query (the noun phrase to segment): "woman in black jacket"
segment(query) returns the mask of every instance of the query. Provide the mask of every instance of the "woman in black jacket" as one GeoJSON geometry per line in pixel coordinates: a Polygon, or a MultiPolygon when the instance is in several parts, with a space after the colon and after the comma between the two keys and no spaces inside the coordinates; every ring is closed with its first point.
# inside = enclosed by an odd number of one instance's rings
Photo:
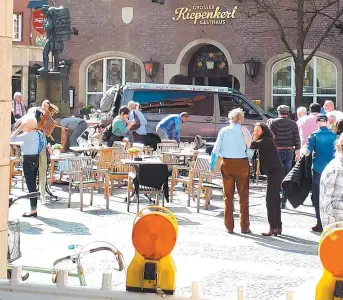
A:
{"type": "Polygon", "coordinates": [[[253,137],[253,141],[250,140],[247,128],[242,126],[242,130],[247,147],[251,149],[255,149],[259,150],[259,157],[263,173],[267,175],[267,185],[266,202],[268,217],[270,228],[268,232],[261,234],[264,236],[268,236],[281,234],[282,229],[280,201],[280,189],[282,181],[284,177],[284,168],[282,163],[274,141],[274,135],[266,125],[262,123],[256,123],[254,127],[253,137]]]}

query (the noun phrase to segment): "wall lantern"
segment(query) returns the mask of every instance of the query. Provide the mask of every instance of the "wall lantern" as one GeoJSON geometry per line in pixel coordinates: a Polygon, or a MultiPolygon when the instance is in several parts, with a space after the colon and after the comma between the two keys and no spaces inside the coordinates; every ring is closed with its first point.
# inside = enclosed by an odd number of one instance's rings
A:
{"type": "Polygon", "coordinates": [[[247,75],[253,80],[255,79],[258,73],[259,65],[260,65],[260,61],[256,60],[252,58],[251,59],[244,62],[247,75]]]}
{"type": "Polygon", "coordinates": [[[144,62],[143,62],[146,74],[151,80],[153,82],[157,72],[159,65],[159,63],[150,59],[150,61],[144,62]]]}

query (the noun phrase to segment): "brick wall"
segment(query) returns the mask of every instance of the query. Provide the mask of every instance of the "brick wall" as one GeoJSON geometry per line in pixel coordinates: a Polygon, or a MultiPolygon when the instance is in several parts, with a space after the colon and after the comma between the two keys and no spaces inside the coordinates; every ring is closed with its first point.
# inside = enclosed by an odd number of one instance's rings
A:
{"type": "MultiPolygon", "coordinates": [[[[73,36],[71,41],[66,46],[64,57],[73,60],[73,65],[70,70],[71,84],[76,87],[76,94],[78,94],[79,86],[78,78],[80,64],[85,58],[98,52],[114,50],[128,53],[137,57],[142,61],[152,59],[161,62],[157,80],[163,83],[163,64],[174,64],[180,52],[188,43],[200,38],[207,38],[215,40],[225,46],[232,58],[234,63],[241,63],[245,60],[253,57],[261,60],[259,75],[253,83],[248,77],[246,83],[246,94],[251,98],[263,100],[265,95],[265,65],[269,59],[278,54],[284,53],[286,50],[279,37],[274,23],[266,17],[257,17],[250,19],[242,12],[246,10],[245,3],[234,0],[199,0],[195,2],[188,0],[166,0],[164,5],[155,4],[148,0],[131,0],[129,4],[124,0],[106,0],[88,1],[86,7],[83,0],[56,0],[56,6],[62,5],[70,9],[72,20],[72,26],[79,30],[79,36],[73,36]],[[172,20],[175,8],[192,5],[208,4],[220,5],[221,10],[231,10],[236,4],[238,8],[235,19],[227,20],[227,25],[193,25],[191,20],[175,22],[172,20]],[[128,25],[123,23],[121,15],[121,8],[129,5],[134,7],[134,21],[128,25]]],[[[338,30],[334,29],[319,50],[332,55],[341,61],[342,55],[343,35],[339,34],[338,30]]],[[[318,36],[326,27],[318,20],[314,25],[306,44],[306,48],[313,48],[318,36]]],[[[287,33],[291,47],[295,48],[296,34],[295,29],[288,29],[287,33]]],[[[283,11],[282,23],[294,26],[290,17],[290,12],[283,11]]]]}
{"type": "Polygon", "coordinates": [[[13,0],[13,13],[18,13],[22,14],[22,40],[23,41],[19,42],[14,41],[13,44],[18,45],[34,46],[36,45],[35,41],[37,36],[37,34],[33,28],[32,24],[31,15],[31,9],[27,9],[28,1],[29,0],[13,0]],[[32,31],[32,42],[30,39],[30,34],[32,31]]]}

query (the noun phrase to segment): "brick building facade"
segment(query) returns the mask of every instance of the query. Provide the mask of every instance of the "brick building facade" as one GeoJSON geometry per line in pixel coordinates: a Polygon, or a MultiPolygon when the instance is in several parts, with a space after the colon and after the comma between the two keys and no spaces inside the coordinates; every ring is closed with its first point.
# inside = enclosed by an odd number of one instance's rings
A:
{"type": "MultiPolygon", "coordinates": [[[[12,70],[12,95],[16,92],[22,92],[24,103],[28,106],[30,102],[34,102],[36,97],[36,81],[37,69],[41,66],[42,56],[42,46],[44,42],[44,35],[38,33],[33,26],[33,20],[35,12],[35,9],[28,8],[28,0],[13,0],[13,34],[12,51],[13,55],[12,70]]],[[[41,0],[40,4],[49,2],[47,1],[41,0]]]]}
{"type": "MultiPolygon", "coordinates": [[[[155,81],[161,83],[179,83],[209,85],[223,85],[237,88],[253,100],[261,100],[261,106],[265,108],[272,107],[284,102],[294,107],[294,96],[295,92],[293,63],[281,40],[273,22],[266,17],[247,18],[245,2],[233,0],[190,1],[186,0],[165,0],[165,4],[161,5],[148,0],[109,0],[89,1],[86,7],[81,0],[56,0],[56,7],[61,5],[70,9],[73,27],[77,28],[79,35],[73,37],[65,46],[64,58],[72,61],[69,73],[71,86],[75,87],[76,109],[87,103],[98,103],[103,92],[113,84],[129,81],[149,82],[144,70],[143,62],[151,60],[159,62],[159,67],[155,81]],[[253,57],[261,62],[257,76],[254,81],[246,75],[244,61],[253,57]],[[208,61],[218,61],[222,62],[214,67],[208,61]],[[195,16],[200,19],[194,21],[195,16]]],[[[305,72],[304,105],[315,101],[322,102],[326,99],[333,99],[342,109],[342,51],[343,37],[335,27],[322,45],[305,72]]],[[[318,37],[326,28],[320,20],[312,26],[305,49],[312,50],[318,37]]],[[[287,31],[291,47],[295,48],[296,31],[287,31]]],[[[290,19],[290,13],[284,12],[283,23],[290,19]]]]}

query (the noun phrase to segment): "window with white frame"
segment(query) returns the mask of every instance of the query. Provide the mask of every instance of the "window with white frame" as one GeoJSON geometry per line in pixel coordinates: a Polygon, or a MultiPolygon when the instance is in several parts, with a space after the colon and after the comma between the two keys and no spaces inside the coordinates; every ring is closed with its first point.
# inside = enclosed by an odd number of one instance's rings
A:
{"type": "Polygon", "coordinates": [[[22,41],[22,14],[18,13],[14,13],[13,16],[13,41],[22,41]]]}
{"type": "Polygon", "coordinates": [[[89,65],[87,69],[86,86],[86,101],[87,105],[93,105],[97,108],[99,107],[101,98],[102,98],[104,92],[105,92],[110,88],[116,85],[123,85],[127,82],[141,82],[141,70],[140,66],[136,63],[127,59],[123,58],[106,58],[93,62],[89,65]]]}
{"type": "MultiPolygon", "coordinates": [[[[336,104],[337,94],[337,67],[330,61],[320,57],[314,57],[305,68],[303,95],[301,105],[307,107],[312,103],[318,103],[322,105],[326,100],[333,100],[336,104]]],[[[273,65],[272,72],[272,105],[274,108],[282,104],[287,105],[291,107],[295,107],[295,68],[293,58],[286,58],[273,65]]]]}

